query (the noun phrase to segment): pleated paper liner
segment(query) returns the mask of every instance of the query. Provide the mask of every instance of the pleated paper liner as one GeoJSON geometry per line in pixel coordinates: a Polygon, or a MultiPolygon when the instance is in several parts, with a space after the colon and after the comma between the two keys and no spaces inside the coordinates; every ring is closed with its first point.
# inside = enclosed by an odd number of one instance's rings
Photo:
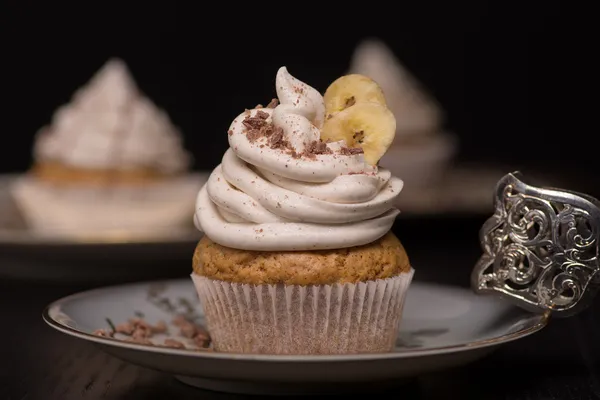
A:
{"type": "Polygon", "coordinates": [[[394,348],[407,292],[414,273],[413,269],[396,277],[351,284],[317,285],[308,286],[294,285],[254,285],[233,283],[207,278],[192,273],[192,278],[200,298],[215,350],[227,352],[272,354],[333,354],[387,352],[394,348]]]}

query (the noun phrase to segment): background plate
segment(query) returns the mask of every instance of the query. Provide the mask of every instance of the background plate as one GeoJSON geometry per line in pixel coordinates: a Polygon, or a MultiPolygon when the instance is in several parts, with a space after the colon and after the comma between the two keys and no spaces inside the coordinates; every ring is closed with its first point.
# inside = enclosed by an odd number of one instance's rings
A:
{"type": "MultiPolygon", "coordinates": [[[[202,235],[192,224],[192,210],[190,216],[190,226],[166,231],[153,231],[146,234],[132,234],[126,231],[114,231],[106,234],[94,236],[68,237],[36,234],[26,227],[8,191],[8,184],[17,175],[0,175],[0,276],[15,278],[67,282],[111,282],[124,281],[149,277],[159,278],[172,276],[179,268],[181,272],[189,270],[194,247],[202,235]]],[[[206,180],[209,174],[195,173],[200,180],[206,180]]]]}

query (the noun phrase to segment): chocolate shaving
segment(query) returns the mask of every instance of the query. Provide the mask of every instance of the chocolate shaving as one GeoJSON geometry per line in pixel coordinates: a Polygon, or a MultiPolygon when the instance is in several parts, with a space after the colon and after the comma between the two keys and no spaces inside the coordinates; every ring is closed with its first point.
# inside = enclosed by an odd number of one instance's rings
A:
{"type": "Polygon", "coordinates": [[[261,119],[265,120],[269,118],[269,113],[268,113],[264,111],[260,111],[260,110],[256,112],[256,117],[261,119]]]}
{"type": "Polygon", "coordinates": [[[266,107],[267,108],[271,108],[271,109],[276,107],[279,103],[278,99],[275,98],[271,100],[266,107]]]}
{"type": "Polygon", "coordinates": [[[289,144],[283,137],[283,129],[279,127],[274,127],[272,133],[269,138],[268,145],[273,149],[282,149],[286,148],[290,145],[289,144]]]}
{"type": "Polygon", "coordinates": [[[250,143],[253,143],[263,137],[267,139],[267,145],[272,149],[285,149],[294,152],[294,149],[290,146],[289,142],[284,139],[283,129],[279,127],[275,127],[272,122],[267,122],[267,120],[270,116],[268,112],[257,110],[254,116],[247,116],[242,122],[246,129],[246,136],[250,143]]]}
{"type": "Polygon", "coordinates": [[[247,128],[246,135],[250,143],[253,143],[261,137],[265,136],[267,133],[266,126],[267,128],[268,124],[266,120],[269,116],[269,114],[265,112],[258,110],[255,116],[247,116],[241,123],[247,128]]]}
{"type": "Polygon", "coordinates": [[[309,145],[306,150],[306,152],[317,155],[322,154],[329,154],[333,153],[331,151],[324,142],[320,141],[312,141],[309,145]]]}
{"type": "Polygon", "coordinates": [[[135,330],[135,326],[131,323],[127,322],[129,323],[126,323],[120,324],[116,326],[116,332],[119,333],[127,335],[132,335],[135,330]]]}
{"type": "Polygon", "coordinates": [[[352,155],[363,154],[364,152],[362,148],[350,148],[344,147],[340,149],[340,153],[343,155],[348,155],[346,156],[352,155]]]}
{"type": "Polygon", "coordinates": [[[155,333],[165,333],[167,330],[167,326],[165,322],[163,321],[158,321],[154,327],[152,327],[152,331],[155,333]]]}
{"type": "Polygon", "coordinates": [[[182,343],[176,340],[172,339],[165,339],[164,341],[164,345],[167,347],[175,348],[180,349],[185,349],[185,345],[182,343]]]}
{"type": "MultiPolygon", "coordinates": [[[[127,322],[118,324],[113,331],[127,337],[121,340],[129,342],[157,346],[162,345],[153,343],[150,339],[156,334],[160,334],[167,333],[168,329],[167,324],[163,321],[159,321],[153,326],[141,318],[137,317],[128,320],[127,322]]],[[[172,321],[173,325],[179,328],[181,337],[192,340],[199,348],[196,350],[209,350],[211,339],[209,334],[204,327],[196,324],[189,320],[184,315],[179,315],[172,321]]],[[[187,348],[181,341],[170,338],[166,338],[162,346],[185,349],[187,348]]],[[[106,337],[114,337],[113,332],[105,329],[99,329],[93,332],[96,335],[106,337]]]]}
{"type": "Polygon", "coordinates": [[[258,129],[249,129],[246,134],[247,138],[250,143],[253,143],[261,137],[260,130],[258,129]]]}
{"type": "Polygon", "coordinates": [[[147,338],[139,337],[140,338],[133,337],[129,337],[131,338],[128,338],[124,341],[140,344],[153,346],[155,344],[147,338]]]}
{"type": "Polygon", "coordinates": [[[94,335],[104,337],[114,337],[113,332],[105,330],[106,329],[98,329],[93,332],[94,335]]]}
{"type": "Polygon", "coordinates": [[[244,126],[248,129],[258,129],[265,125],[266,123],[265,119],[257,116],[253,117],[248,116],[242,122],[244,126]]]}

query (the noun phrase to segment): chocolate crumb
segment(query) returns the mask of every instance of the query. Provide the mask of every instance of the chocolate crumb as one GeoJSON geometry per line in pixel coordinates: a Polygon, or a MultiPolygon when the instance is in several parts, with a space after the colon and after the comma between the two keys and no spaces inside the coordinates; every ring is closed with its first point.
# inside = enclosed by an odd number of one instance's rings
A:
{"type": "Polygon", "coordinates": [[[176,326],[176,327],[180,327],[184,325],[186,325],[190,323],[190,321],[182,315],[178,315],[172,320],[172,324],[176,326]]]}
{"type": "Polygon", "coordinates": [[[164,343],[165,346],[180,349],[185,349],[185,345],[182,343],[176,340],[172,339],[166,339],[165,338],[164,343]]]}
{"type": "MultiPolygon", "coordinates": [[[[151,325],[140,317],[133,317],[126,322],[119,324],[115,328],[111,321],[110,325],[113,330],[99,329],[93,332],[94,335],[105,337],[114,337],[114,333],[116,332],[126,336],[123,340],[128,342],[154,346],[163,346],[182,349],[188,349],[182,341],[169,338],[165,339],[163,344],[153,343],[150,339],[155,333],[165,333],[169,330],[167,324],[163,321],[158,321],[155,325],[151,325]]],[[[203,326],[197,325],[183,315],[179,315],[173,319],[172,324],[180,328],[180,335],[193,341],[199,348],[193,347],[188,350],[213,350],[209,348],[211,341],[210,335],[203,326]]]]}
{"type": "Polygon", "coordinates": [[[196,345],[201,348],[205,348],[208,347],[209,343],[210,343],[209,340],[204,339],[202,336],[196,335],[193,340],[196,345]]]}
{"type": "Polygon", "coordinates": [[[362,148],[350,148],[344,147],[340,149],[340,153],[343,155],[352,155],[363,154],[364,152],[362,148]]]}
{"type": "Polygon", "coordinates": [[[133,318],[129,320],[129,324],[130,323],[134,325],[136,329],[141,329],[146,331],[150,331],[152,330],[152,326],[144,320],[140,318],[133,318]]]}
{"type": "Polygon", "coordinates": [[[279,103],[278,99],[275,98],[271,100],[266,107],[267,108],[275,108],[279,103]]]}
{"type": "Polygon", "coordinates": [[[200,326],[196,326],[197,329],[195,338],[200,338],[206,341],[210,341],[211,339],[209,334],[207,330],[200,326]]]}
{"type": "Polygon", "coordinates": [[[264,118],[262,118],[258,116],[252,117],[249,116],[244,119],[242,123],[248,129],[258,129],[265,125],[267,123],[264,118]]]}
{"type": "Polygon", "coordinates": [[[148,338],[152,336],[152,331],[148,329],[149,330],[139,327],[135,329],[131,336],[135,339],[146,338],[148,338]]]}
{"type": "Polygon", "coordinates": [[[196,334],[196,327],[192,324],[190,323],[189,325],[185,325],[180,328],[180,332],[181,336],[188,338],[193,338],[196,334]]]}
{"type": "Polygon", "coordinates": [[[135,329],[135,328],[134,324],[133,324],[129,322],[125,323],[119,324],[116,327],[115,332],[127,335],[132,335],[135,329]]]}
{"type": "Polygon", "coordinates": [[[283,129],[279,127],[274,127],[273,132],[270,136],[269,140],[269,144],[272,149],[283,148],[285,148],[287,143],[283,138],[283,129]]]}
{"type": "Polygon", "coordinates": [[[327,144],[321,141],[312,141],[307,148],[307,151],[311,153],[312,154],[330,154],[331,150],[327,147],[327,144]]]}
{"type": "Polygon", "coordinates": [[[146,338],[140,338],[132,337],[127,339],[124,341],[140,344],[149,345],[153,345],[155,344],[148,339],[146,338]]]}
{"type": "Polygon", "coordinates": [[[113,333],[104,329],[98,329],[93,332],[94,335],[102,337],[110,337],[112,338],[114,336],[113,333]]]}
{"type": "Polygon", "coordinates": [[[247,138],[250,143],[253,143],[261,137],[261,131],[258,129],[249,129],[246,134],[247,138]]]}
{"type": "Polygon", "coordinates": [[[269,119],[269,113],[262,111],[261,112],[260,110],[256,112],[256,117],[261,119],[266,120],[268,117],[269,119]]]}
{"type": "Polygon", "coordinates": [[[165,322],[163,321],[158,321],[154,327],[152,329],[154,333],[165,333],[167,330],[167,326],[165,322]]]}
{"type": "Polygon", "coordinates": [[[228,134],[229,136],[233,135],[233,131],[232,130],[228,130],[228,134]]]}

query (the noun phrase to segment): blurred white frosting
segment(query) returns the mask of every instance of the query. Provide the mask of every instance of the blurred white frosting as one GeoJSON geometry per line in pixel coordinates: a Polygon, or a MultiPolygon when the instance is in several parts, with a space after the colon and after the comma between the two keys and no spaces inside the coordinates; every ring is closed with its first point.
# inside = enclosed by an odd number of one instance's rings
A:
{"type": "Polygon", "coordinates": [[[117,169],[150,168],[166,174],[178,173],[188,168],[191,158],[183,147],[180,133],[173,125],[166,112],[160,109],[139,91],[124,62],[118,59],[110,59],[85,86],[76,91],[70,103],[61,107],[55,112],[50,126],[45,127],[37,134],[34,149],[35,161],[51,161],[82,168],[117,169]]]}
{"type": "Polygon", "coordinates": [[[441,109],[435,100],[424,89],[418,81],[400,62],[391,50],[381,41],[374,39],[368,39],[361,42],[356,48],[352,57],[349,73],[358,73],[369,77],[377,82],[384,92],[389,109],[395,114],[397,125],[397,136],[400,137],[414,134],[435,133],[441,129],[444,116],[441,109]]]}

